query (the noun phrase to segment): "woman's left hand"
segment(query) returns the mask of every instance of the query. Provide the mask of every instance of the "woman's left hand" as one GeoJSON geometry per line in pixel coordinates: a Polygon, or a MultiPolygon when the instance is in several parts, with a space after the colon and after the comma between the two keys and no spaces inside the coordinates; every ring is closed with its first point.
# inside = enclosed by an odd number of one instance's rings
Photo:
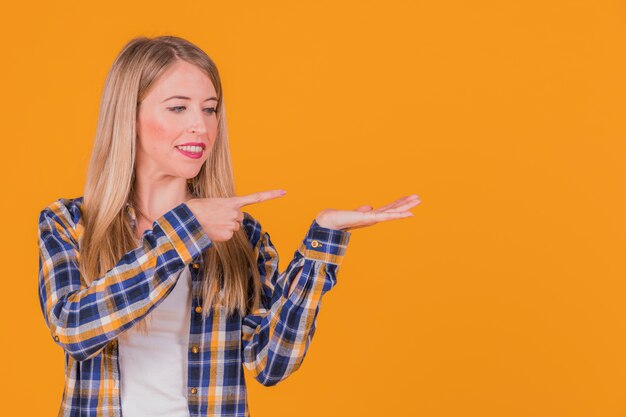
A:
{"type": "Polygon", "coordinates": [[[404,218],[409,217],[413,217],[413,213],[407,210],[421,203],[419,196],[413,194],[401,198],[389,204],[376,209],[368,205],[361,206],[353,210],[342,210],[326,209],[321,211],[316,218],[317,223],[323,227],[347,231],[347,230],[370,226],[379,222],[404,218]]]}

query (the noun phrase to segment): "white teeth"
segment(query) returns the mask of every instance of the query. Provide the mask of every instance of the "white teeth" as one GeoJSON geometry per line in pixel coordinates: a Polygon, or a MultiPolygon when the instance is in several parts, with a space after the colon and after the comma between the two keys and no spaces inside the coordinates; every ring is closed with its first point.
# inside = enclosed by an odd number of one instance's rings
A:
{"type": "Polygon", "coordinates": [[[190,152],[197,153],[202,152],[202,147],[198,146],[177,146],[177,148],[190,152]]]}

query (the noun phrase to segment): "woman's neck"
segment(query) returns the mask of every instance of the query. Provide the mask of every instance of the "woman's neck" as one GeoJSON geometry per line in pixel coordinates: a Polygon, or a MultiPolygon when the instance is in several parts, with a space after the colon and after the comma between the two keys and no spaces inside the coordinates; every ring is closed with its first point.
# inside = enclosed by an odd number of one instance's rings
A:
{"type": "Polygon", "coordinates": [[[144,221],[151,223],[176,206],[193,198],[186,179],[180,177],[165,181],[154,182],[147,184],[137,180],[134,185],[134,192],[132,198],[132,204],[136,211],[137,217],[143,217],[144,221]]]}

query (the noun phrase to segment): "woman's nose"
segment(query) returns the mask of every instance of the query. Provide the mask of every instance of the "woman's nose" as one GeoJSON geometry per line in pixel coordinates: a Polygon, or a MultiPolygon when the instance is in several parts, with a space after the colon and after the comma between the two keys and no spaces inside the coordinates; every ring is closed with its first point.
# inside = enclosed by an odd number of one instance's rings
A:
{"type": "Polygon", "coordinates": [[[188,129],[191,133],[200,134],[205,134],[207,130],[206,126],[203,119],[202,120],[202,115],[195,115],[194,113],[194,115],[189,122],[189,126],[188,129]]]}
{"type": "Polygon", "coordinates": [[[204,134],[206,133],[206,129],[203,124],[193,124],[188,129],[190,133],[195,134],[204,134]]]}

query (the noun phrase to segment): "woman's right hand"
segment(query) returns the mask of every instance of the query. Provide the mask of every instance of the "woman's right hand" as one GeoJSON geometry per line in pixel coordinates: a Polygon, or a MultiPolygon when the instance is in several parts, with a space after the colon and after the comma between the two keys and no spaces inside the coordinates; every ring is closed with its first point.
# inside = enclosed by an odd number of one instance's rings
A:
{"type": "Polygon", "coordinates": [[[286,193],[280,189],[259,192],[246,195],[227,198],[193,198],[185,202],[211,240],[216,242],[225,241],[231,239],[235,231],[239,230],[244,217],[241,208],[247,205],[253,204],[281,197],[286,193]]]}

